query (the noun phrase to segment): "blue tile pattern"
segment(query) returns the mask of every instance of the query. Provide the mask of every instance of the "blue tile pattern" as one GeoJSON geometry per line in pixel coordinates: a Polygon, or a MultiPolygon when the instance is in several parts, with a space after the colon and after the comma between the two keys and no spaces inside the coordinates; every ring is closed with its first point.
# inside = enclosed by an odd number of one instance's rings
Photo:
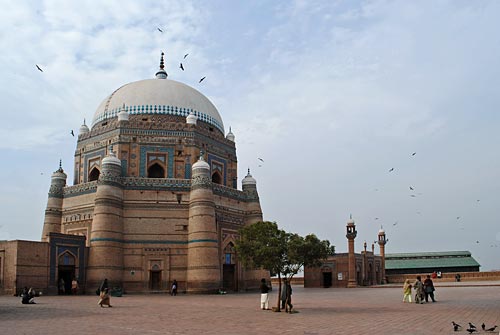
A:
{"type": "Polygon", "coordinates": [[[147,177],[147,153],[168,153],[167,162],[167,168],[166,170],[167,174],[166,178],[173,178],[174,154],[174,148],[155,146],[141,146],[140,148],[139,177],[147,177]]]}

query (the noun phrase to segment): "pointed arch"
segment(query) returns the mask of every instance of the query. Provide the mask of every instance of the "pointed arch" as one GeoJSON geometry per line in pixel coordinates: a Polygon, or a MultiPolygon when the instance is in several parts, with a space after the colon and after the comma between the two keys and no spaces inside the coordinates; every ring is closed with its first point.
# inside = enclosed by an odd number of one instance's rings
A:
{"type": "Polygon", "coordinates": [[[155,162],[148,168],[147,173],[148,178],[165,178],[165,170],[160,164],[155,162]]]}
{"type": "Polygon", "coordinates": [[[100,170],[96,167],[94,166],[91,170],[88,176],[88,178],[89,182],[98,180],[98,179],[100,175],[100,170]]]}
{"type": "Polygon", "coordinates": [[[212,182],[218,184],[222,184],[222,178],[219,172],[218,171],[214,171],[216,172],[213,172],[212,177],[212,182]]]}

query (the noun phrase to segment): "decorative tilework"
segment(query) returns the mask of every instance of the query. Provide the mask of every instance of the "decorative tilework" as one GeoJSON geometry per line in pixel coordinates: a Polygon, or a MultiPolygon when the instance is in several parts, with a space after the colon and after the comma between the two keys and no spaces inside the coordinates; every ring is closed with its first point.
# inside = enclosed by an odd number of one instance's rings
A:
{"type": "Polygon", "coordinates": [[[223,166],[223,178],[222,183],[223,185],[227,185],[226,180],[227,180],[227,176],[226,172],[227,168],[227,163],[226,159],[224,159],[215,155],[209,153],[208,156],[208,163],[211,168],[211,175],[214,171],[212,162],[219,164],[223,166]]]}
{"type": "Polygon", "coordinates": [[[83,176],[83,181],[85,184],[88,180],[88,172],[90,171],[87,171],[89,161],[97,157],[100,157],[102,161],[105,155],[105,149],[100,149],[102,150],[99,150],[89,154],[86,154],[84,157],[83,176]]]}
{"type": "Polygon", "coordinates": [[[93,238],[89,241],[94,242],[100,242],[104,241],[109,242],[113,242],[129,244],[181,244],[183,245],[193,243],[204,243],[208,242],[213,243],[218,243],[218,241],[213,239],[198,239],[186,241],[166,240],[126,240],[111,238],[93,238]]]}
{"type": "MultiPolygon", "coordinates": [[[[200,120],[210,124],[214,126],[218,129],[224,134],[224,130],[222,124],[217,120],[211,116],[203,112],[181,107],[165,105],[135,105],[133,106],[126,106],[125,109],[129,114],[165,114],[170,115],[187,117],[192,111],[199,121],[200,120]]],[[[98,115],[92,122],[92,126],[97,123],[111,118],[117,117],[118,113],[121,111],[122,107],[108,110],[98,115]]]]}
{"type": "Polygon", "coordinates": [[[128,164],[127,160],[123,159],[121,160],[122,176],[127,176],[127,168],[128,164]]]}
{"type": "Polygon", "coordinates": [[[146,169],[147,167],[147,153],[152,153],[156,152],[163,153],[168,153],[167,161],[167,178],[173,178],[174,154],[174,148],[163,147],[157,146],[140,146],[140,154],[139,177],[147,177],[146,169]]]}
{"type": "Polygon", "coordinates": [[[183,178],[187,179],[191,179],[191,176],[192,168],[190,163],[186,163],[185,166],[185,177],[183,178]]]}

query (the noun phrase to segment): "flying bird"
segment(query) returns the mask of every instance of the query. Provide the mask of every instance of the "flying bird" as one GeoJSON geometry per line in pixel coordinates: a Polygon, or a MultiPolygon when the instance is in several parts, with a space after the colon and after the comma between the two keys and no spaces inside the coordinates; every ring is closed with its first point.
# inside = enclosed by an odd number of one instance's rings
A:
{"type": "Polygon", "coordinates": [[[411,197],[415,197],[417,196],[413,194],[411,195],[409,196],[411,197]]]}
{"type": "Polygon", "coordinates": [[[460,216],[457,216],[456,219],[459,220],[460,218],[460,216]]]}
{"type": "Polygon", "coordinates": [[[411,190],[415,190],[414,189],[412,186],[409,186],[410,191],[411,190]]]}
{"type": "Polygon", "coordinates": [[[262,161],[263,162],[265,161],[261,158],[258,158],[258,160],[262,161]]]}
{"type": "Polygon", "coordinates": [[[37,69],[41,72],[43,72],[43,71],[40,67],[39,65],[35,64],[37,69]]]}
{"type": "Polygon", "coordinates": [[[415,156],[416,154],[416,152],[414,152],[413,151],[412,156],[415,156]]]}
{"type": "Polygon", "coordinates": [[[182,63],[180,63],[180,68],[183,72],[184,70],[184,68],[182,63]]]}
{"type": "Polygon", "coordinates": [[[163,30],[158,27],[157,30],[162,33],[163,33],[163,30]]]}
{"type": "Polygon", "coordinates": [[[374,220],[378,220],[380,218],[376,217],[375,216],[374,220]]]}
{"type": "Polygon", "coordinates": [[[187,54],[185,54],[183,58],[185,59],[189,54],[188,52],[187,54]]]}
{"type": "Polygon", "coordinates": [[[75,136],[74,133],[73,129],[72,131],[71,129],[70,134],[74,137],[75,136]]]}
{"type": "Polygon", "coordinates": [[[393,226],[395,226],[399,223],[398,222],[397,220],[394,224],[393,222],[393,226]]]}
{"type": "Polygon", "coordinates": [[[199,82],[200,83],[207,77],[204,77],[200,79],[199,82]]]}
{"type": "Polygon", "coordinates": [[[496,331],[494,330],[498,327],[497,326],[496,324],[495,326],[484,330],[490,332],[496,331]]]}
{"type": "Polygon", "coordinates": [[[390,172],[394,171],[394,168],[390,168],[392,169],[389,169],[389,173],[390,172]]]}

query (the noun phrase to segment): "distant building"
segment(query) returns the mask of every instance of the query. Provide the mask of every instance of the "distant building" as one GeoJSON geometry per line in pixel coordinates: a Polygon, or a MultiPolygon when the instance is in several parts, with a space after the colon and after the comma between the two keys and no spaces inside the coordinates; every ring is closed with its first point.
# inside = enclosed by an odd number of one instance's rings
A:
{"type": "Polygon", "coordinates": [[[470,251],[451,251],[447,252],[433,252],[411,253],[396,253],[386,254],[386,275],[411,274],[417,274],[439,272],[445,273],[454,272],[479,272],[480,265],[471,255],[470,251]]]}
{"type": "Polygon", "coordinates": [[[269,278],[269,271],[245,270],[237,259],[234,248],[241,227],[263,220],[255,179],[248,173],[241,181],[242,188],[238,190],[237,161],[235,137],[231,130],[225,132],[221,116],[210,100],[194,88],[167,78],[162,53],[160,65],[155,77],[126,84],[113,91],[98,107],[90,128],[85,123],[80,127],[72,167],[74,174],[73,186],[67,185],[67,176],[61,166],[52,174],[41,241],[0,241],[0,293],[13,293],[25,286],[52,293],[70,290],[73,277],[80,282],[81,292],[94,292],[105,277],[111,286],[117,286],[128,292],[168,292],[173,280],[177,280],[179,290],[191,293],[210,293],[221,289],[236,291],[258,288],[261,277],[269,278]]]}
{"type": "Polygon", "coordinates": [[[375,255],[375,247],[373,243],[369,252],[367,249],[367,242],[364,243],[364,250],[359,253],[354,253],[354,240],[357,235],[356,227],[354,222],[351,218],[347,223],[346,230],[346,236],[348,240],[348,253],[337,253],[324,261],[320,267],[308,268],[304,268],[304,287],[349,287],[366,286],[383,284],[386,282],[385,278],[384,261],[385,245],[387,241],[384,229],[379,229],[377,242],[380,248],[380,255],[375,255]]]}

